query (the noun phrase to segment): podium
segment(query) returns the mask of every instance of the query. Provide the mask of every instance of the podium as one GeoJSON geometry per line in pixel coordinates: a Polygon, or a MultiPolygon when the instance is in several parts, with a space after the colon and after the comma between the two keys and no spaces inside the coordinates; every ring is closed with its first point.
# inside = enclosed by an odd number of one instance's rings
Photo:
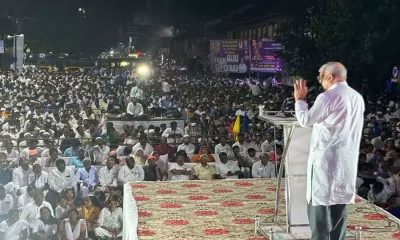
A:
{"type": "Polygon", "coordinates": [[[260,111],[259,119],[266,121],[283,128],[284,138],[284,147],[277,180],[277,187],[275,201],[275,210],[274,214],[273,225],[269,226],[261,226],[260,219],[256,217],[255,235],[259,232],[271,239],[309,239],[311,235],[309,225],[307,211],[306,191],[307,183],[307,166],[312,128],[302,128],[294,117],[277,116],[276,112],[266,112],[260,111]],[[280,222],[279,215],[281,194],[281,183],[284,171],[285,173],[284,179],[285,183],[286,215],[285,222],[280,222]]]}

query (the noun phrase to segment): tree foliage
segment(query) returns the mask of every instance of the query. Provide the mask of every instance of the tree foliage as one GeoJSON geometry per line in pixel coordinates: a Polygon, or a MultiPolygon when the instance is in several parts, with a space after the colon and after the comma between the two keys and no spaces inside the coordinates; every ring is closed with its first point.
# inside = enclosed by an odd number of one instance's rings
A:
{"type": "Polygon", "coordinates": [[[349,71],[348,80],[354,85],[359,85],[363,79],[368,79],[370,85],[376,87],[382,85],[390,73],[393,65],[400,63],[400,20],[400,0],[384,0],[380,1],[368,0],[321,0],[307,9],[303,14],[289,22],[281,40],[285,47],[282,56],[288,64],[290,74],[299,74],[312,81],[318,73],[319,66],[328,61],[334,60],[343,62],[349,71]]]}

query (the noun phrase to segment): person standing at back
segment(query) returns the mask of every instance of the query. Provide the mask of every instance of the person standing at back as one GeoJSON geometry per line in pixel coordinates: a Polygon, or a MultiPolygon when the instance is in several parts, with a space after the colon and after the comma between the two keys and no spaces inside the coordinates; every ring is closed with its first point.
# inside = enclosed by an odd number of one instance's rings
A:
{"type": "Polygon", "coordinates": [[[306,81],[301,79],[296,81],[294,88],[295,108],[296,118],[302,127],[313,127],[310,143],[310,152],[307,169],[307,189],[306,196],[308,204],[308,216],[311,230],[312,240],[344,240],[346,235],[347,221],[347,205],[354,203],[356,190],[357,166],[364,116],[365,107],[363,97],[346,83],[347,71],[344,65],[338,62],[328,62],[319,69],[318,80],[325,92],[319,94],[313,105],[310,109],[305,101],[308,90],[306,81]]]}

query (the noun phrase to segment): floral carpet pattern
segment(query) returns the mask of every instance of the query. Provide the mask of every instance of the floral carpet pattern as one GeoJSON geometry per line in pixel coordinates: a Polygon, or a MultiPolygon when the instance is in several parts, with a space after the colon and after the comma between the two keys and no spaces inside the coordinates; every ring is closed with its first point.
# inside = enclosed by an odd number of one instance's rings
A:
{"type": "MultiPolygon", "coordinates": [[[[259,215],[262,224],[271,223],[274,212],[274,202],[276,186],[276,180],[264,179],[262,180],[235,180],[201,181],[150,182],[131,183],[132,191],[137,204],[139,220],[138,235],[140,239],[185,240],[210,239],[225,240],[229,239],[252,240],[261,240],[266,238],[260,237],[254,237],[254,217],[259,215]]],[[[363,239],[380,239],[384,240],[395,239],[400,239],[399,221],[382,210],[371,205],[363,200],[357,199],[356,204],[351,206],[349,210],[349,231],[354,231],[355,227],[361,225],[365,231],[361,234],[363,239]]],[[[281,202],[280,216],[281,221],[285,220],[284,198],[281,202]]]]}

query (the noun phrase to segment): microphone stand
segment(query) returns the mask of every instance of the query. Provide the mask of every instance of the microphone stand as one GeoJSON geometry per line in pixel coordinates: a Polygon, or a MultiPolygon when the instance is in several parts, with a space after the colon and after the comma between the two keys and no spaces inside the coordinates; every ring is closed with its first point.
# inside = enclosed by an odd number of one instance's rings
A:
{"type": "Polygon", "coordinates": [[[289,100],[294,99],[294,97],[289,97],[291,98],[286,98],[282,104],[281,107],[281,111],[276,114],[277,117],[281,117],[284,118],[292,116],[290,113],[286,113],[285,111],[286,105],[289,100]]]}
{"type": "MultiPolygon", "coordinates": [[[[286,105],[288,101],[294,99],[294,97],[288,97],[290,98],[286,98],[283,102],[281,106],[281,111],[276,114],[276,117],[281,117],[283,118],[290,117],[293,115],[289,113],[286,113],[285,111],[286,105]]],[[[308,91],[308,93],[310,93],[314,91],[316,87],[314,86],[312,86],[308,91]]]]}

